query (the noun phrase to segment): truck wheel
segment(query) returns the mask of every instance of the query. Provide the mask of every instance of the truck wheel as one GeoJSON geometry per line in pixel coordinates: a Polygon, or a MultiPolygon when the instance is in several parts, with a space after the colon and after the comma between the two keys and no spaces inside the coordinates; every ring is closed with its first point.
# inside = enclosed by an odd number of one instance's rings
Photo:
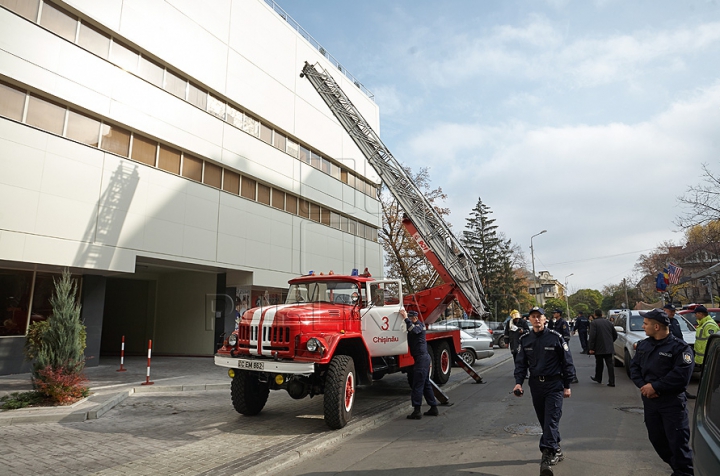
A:
{"type": "Polygon", "coordinates": [[[231,383],[231,393],[233,406],[237,412],[247,416],[253,416],[260,413],[267,401],[269,394],[269,388],[267,384],[259,381],[259,376],[256,372],[252,372],[245,370],[236,370],[231,383]]]}
{"type": "Polygon", "coordinates": [[[344,427],[352,417],[352,412],[354,401],[356,381],[354,363],[352,357],[344,355],[336,355],[331,361],[328,368],[325,379],[324,402],[324,418],[327,425],[332,429],[339,429],[344,427]]]}
{"type": "Polygon", "coordinates": [[[449,380],[451,372],[452,362],[452,355],[450,349],[450,347],[446,341],[442,341],[435,346],[433,350],[434,356],[434,363],[433,367],[434,371],[433,381],[440,385],[444,385],[449,380]]]}
{"type": "Polygon", "coordinates": [[[459,355],[462,360],[469,366],[473,366],[476,361],[475,355],[474,354],[471,350],[465,349],[459,355]]]}
{"type": "Polygon", "coordinates": [[[624,365],[626,369],[627,376],[630,377],[631,372],[630,371],[630,365],[631,359],[629,353],[627,349],[625,349],[624,354],[624,365]]]}

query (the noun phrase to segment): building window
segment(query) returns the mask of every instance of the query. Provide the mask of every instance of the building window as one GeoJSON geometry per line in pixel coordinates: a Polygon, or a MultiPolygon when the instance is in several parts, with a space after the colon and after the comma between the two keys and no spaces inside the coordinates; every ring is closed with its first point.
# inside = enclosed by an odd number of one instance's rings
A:
{"type": "Polygon", "coordinates": [[[310,165],[315,168],[317,169],[321,169],[322,163],[322,157],[317,154],[314,152],[311,153],[310,165]]]}
{"type": "Polygon", "coordinates": [[[348,232],[349,228],[348,221],[349,223],[349,219],[347,217],[341,216],[340,219],[340,230],[344,232],[348,232]]]}
{"type": "Polygon", "coordinates": [[[188,101],[192,104],[204,110],[208,109],[207,108],[207,100],[208,94],[197,86],[189,82],[188,91],[188,101]]]}
{"type": "Polygon", "coordinates": [[[348,222],[348,233],[355,235],[357,234],[357,223],[355,220],[349,219],[348,222]]]}
{"type": "Polygon", "coordinates": [[[212,114],[224,120],[225,118],[225,103],[211,95],[208,95],[207,102],[207,111],[212,114]]]}
{"type": "Polygon", "coordinates": [[[4,6],[10,10],[31,21],[35,22],[37,18],[39,6],[39,0],[0,0],[0,5],[4,6]]]}
{"type": "Polygon", "coordinates": [[[273,143],[274,147],[284,152],[286,151],[286,136],[276,131],[274,132],[273,143]]]}
{"type": "Polygon", "coordinates": [[[282,210],[284,210],[285,204],[285,194],[283,191],[279,190],[273,188],[272,190],[271,205],[275,208],[282,210]]]}
{"type": "Polygon", "coordinates": [[[27,124],[58,135],[62,135],[66,108],[52,103],[40,98],[30,95],[26,120],[27,124]]]}
{"type": "Polygon", "coordinates": [[[341,168],[333,163],[330,163],[330,175],[339,180],[341,179],[341,168]]]}
{"type": "Polygon", "coordinates": [[[0,269],[0,336],[20,336],[25,335],[27,327],[33,276],[33,271],[17,271],[0,269]]]}
{"type": "Polygon", "coordinates": [[[269,186],[259,183],[258,182],[257,190],[258,188],[257,195],[257,201],[266,205],[271,205],[271,190],[269,186]]]}
{"type": "Polygon", "coordinates": [[[165,89],[172,94],[184,100],[186,96],[186,92],[187,82],[186,80],[168,70],[165,76],[165,89]]]}
{"type": "Polygon", "coordinates": [[[26,94],[25,92],[4,83],[0,83],[0,115],[19,121],[21,121],[23,112],[26,94]]]}
{"type": "Polygon", "coordinates": [[[227,107],[227,122],[231,124],[240,129],[242,129],[244,121],[244,114],[240,111],[236,109],[229,105],[227,107]]]}
{"type": "Polygon", "coordinates": [[[241,195],[245,198],[252,200],[256,200],[256,181],[250,178],[243,176],[242,179],[242,184],[241,195]]]}
{"type": "Polygon", "coordinates": [[[322,208],[321,211],[321,223],[325,225],[330,226],[330,223],[331,213],[329,210],[322,208]]]}
{"type": "Polygon", "coordinates": [[[131,158],[137,161],[154,167],[156,162],[157,142],[134,134],[133,137],[131,158]]]}
{"type": "Polygon", "coordinates": [[[163,87],[164,69],[156,63],[146,58],[141,56],[139,62],[139,68],[138,73],[140,77],[153,84],[161,88],[163,87]]]}
{"type": "Polygon", "coordinates": [[[101,147],[102,149],[122,156],[127,158],[129,150],[130,133],[122,129],[106,124],[102,124],[102,138],[101,147]]]}
{"type": "Polygon", "coordinates": [[[179,151],[176,151],[163,145],[160,145],[159,152],[158,163],[158,167],[163,170],[179,175],[180,173],[180,169],[181,155],[179,151]]]}
{"type": "Polygon", "coordinates": [[[100,128],[100,122],[95,119],[75,112],[71,110],[68,114],[68,121],[66,131],[66,137],[94,147],[98,147],[100,128]]]}
{"type": "Polygon", "coordinates": [[[331,227],[336,229],[340,229],[340,220],[341,216],[336,213],[332,212],[330,212],[330,225],[331,227]]]}
{"type": "Polygon", "coordinates": [[[310,204],[310,219],[316,222],[320,222],[320,214],[321,216],[320,208],[319,206],[314,204],[310,204]]]}
{"type": "Polygon", "coordinates": [[[286,151],[289,155],[295,158],[297,158],[299,149],[297,148],[299,147],[297,143],[288,138],[287,140],[286,151]]]}
{"type": "Polygon", "coordinates": [[[302,146],[299,147],[298,159],[305,163],[309,164],[310,162],[310,151],[306,148],[302,146]]]}
{"type": "Polygon", "coordinates": [[[138,67],[139,55],[134,51],[120,43],[113,40],[112,47],[110,55],[111,61],[125,70],[134,73],[138,67]]]}
{"type": "Polygon", "coordinates": [[[296,196],[290,194],[286,194],[285,210],[288,212],[294,214],[292,215],[297,215],[298,211],[297,208],[298,204],[298,200],[296,196]]]}
{"type": "Polygon", "coordinates": [[[86,24],[81,22],[80,27],[78,41],[78,45],[96,55],[104,59],[107,59],[110,45],[110,37],[96,29],[86,24]]]}
{"type": "Polygon", "coordinates": [[[307,200],[300,199],[299,202],[299,213],[298,211],[299,216],[306,218],[310,218],[310,204],[307,200]]]}
{"type": "Polygon", "coordinates": [[[260,122],[256,119],[246,114],[244,116],[244,120],[242,128],[243,131],[255,137],[259,137],[260,133],[260,122]]]}
{"type": "Polygon", "coordinates": [[[72,42],[75,41],[77,25],[78,23],[77,18],[69,14],[52,4],[45,2],[42,9],[40,24],[44,27],[56,34],[72,42]]]}
{"type": "Polygon", "coordinates": [[[272,129],[267,126],[266,125],[261,123],[260,128],[260,139],[269,144],[272,144],[272,129]]]}
{"type": "Polygon", "coordinates": [[[182,164],[182,176],[200,182],[202,181],[202,174],[203,162],[201,159],[197,158],[184,154],[182,164]]]}
{"type": "Polygon", "coordinates": [[[205,161],[205,165],[203,177],[203,183],[219,189],[221,188],[222,176],[222,168],[214,164],[205,161]]]}
{"type": "Polygon", "coordinates": [[[234,172],[224,169],[223,174],[223,190],[234,194],[239,196],[240,188],[240,175],[234,172]]]}

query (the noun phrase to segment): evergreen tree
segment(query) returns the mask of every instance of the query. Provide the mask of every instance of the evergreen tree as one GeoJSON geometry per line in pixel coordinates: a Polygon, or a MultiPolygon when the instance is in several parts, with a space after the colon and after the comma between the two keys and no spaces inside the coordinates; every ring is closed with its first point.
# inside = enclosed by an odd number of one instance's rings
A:
{"type": "Polygon", "coordinates": [[[80,319],[80,305],[76,302],[77,284],[72,278],[70,272],[66,269],[59,280],[54,280],[55,291],[50,301],[53,312],[41,337],[33,373],[36,378],[40,378],[40,371],[50,368],[55,372],[61,371],[70,374],[80,374],[84,367],[85,328],[80,319]]]}

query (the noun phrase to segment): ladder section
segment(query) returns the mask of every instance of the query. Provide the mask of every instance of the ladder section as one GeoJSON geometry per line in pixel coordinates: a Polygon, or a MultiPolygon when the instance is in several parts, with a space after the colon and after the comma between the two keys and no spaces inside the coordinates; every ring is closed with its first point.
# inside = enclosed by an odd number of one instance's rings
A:
{"type": "Polygon", "coordinates": [[[467,251],[427,199],[420,191],[340,87],[326,70],[318,71],[315,66],[306,62],[300,75],[308,79],[371,165],[376,171],[390,192],[399,202],[425,244],[434,254],[469,302],[477,315],[484,316],[486,312],[484,293],[475,267],[467,251]]]}

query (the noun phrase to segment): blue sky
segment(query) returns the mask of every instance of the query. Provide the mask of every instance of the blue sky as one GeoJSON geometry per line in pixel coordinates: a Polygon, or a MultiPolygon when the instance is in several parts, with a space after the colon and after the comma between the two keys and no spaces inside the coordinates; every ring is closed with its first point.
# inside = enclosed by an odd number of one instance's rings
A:
{"type": "Polygon", "coordinates": [[[376,1],[285,0],[278,3],[375,95],[381,114],[381,138],[399,161],[415,169],[429,167],[433,186],[441,186],[448,195],[452,226],[458,234],[479,196],[493,211],[501,231],[522,247],[529,261],[530,236],[546,228],[549,232],[534,239],[537,270],[548,270],[562,282],[569,273],[570,291],[612,284],[631,277],[638,256],[665,241],[683,238],[672,221],[682,212],[676,198],[701,178],[701,163],[717,168],[720,151],[720,4],[715,0],[632,1],[613,0],[479,1],[376,1]]]}

